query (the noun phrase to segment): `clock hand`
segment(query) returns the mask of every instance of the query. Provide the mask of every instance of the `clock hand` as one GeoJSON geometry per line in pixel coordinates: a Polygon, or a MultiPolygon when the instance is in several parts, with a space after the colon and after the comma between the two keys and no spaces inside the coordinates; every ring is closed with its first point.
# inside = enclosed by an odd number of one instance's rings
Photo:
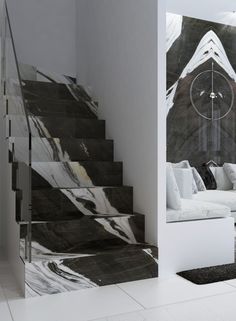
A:
{"type": "Polygon", "coordinates": [[[212,100],[212,120],[213,122],[214,110],[214,99],[216,98],[216,94],[214,92],[214,63],[212,63],[212,91],[210,97],[212,100]]]}

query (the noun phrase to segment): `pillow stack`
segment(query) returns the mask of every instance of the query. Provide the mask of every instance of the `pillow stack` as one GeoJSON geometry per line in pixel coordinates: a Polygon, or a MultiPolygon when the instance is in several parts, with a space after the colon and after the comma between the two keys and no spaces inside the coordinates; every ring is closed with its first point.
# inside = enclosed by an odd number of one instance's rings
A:
{"type": "Polygon", "coordinates": [[[175,168],[182,168],[182,169],[186,168],[191,169],[192,173],[192,193],[195,194],[199,192],[197,191],[205,191],[206,189],[205,185],[200,175],[196,169],[197,168],[191,167],[191,166],[188,160],[185,160],[178,163],[173,164],[171,165],[175,168]]]}
{"type": "Polygon", "coordinates": [[[231,187],[231,189],[236,190],[236,164],[226,163],[223,165],[223,169],[227,176],[228,180],[227,182],[227,179],[225,184],[227,188],[231,187]]]}
{"type": "Polygon", "coordinates": [[[181,210],[181,198],[190,199],[192,198],[192,194],[197,193],[200,191],[205,191],[206,189],[205,185],[200,175],[196,169],[190,166],[189,162],[186,160],[179,163],[173,164],[167,162],[166,169],[166,183],[167,191],[166,189],[167,195],[167,207],[171,209],[177,210],[181,210]]]}

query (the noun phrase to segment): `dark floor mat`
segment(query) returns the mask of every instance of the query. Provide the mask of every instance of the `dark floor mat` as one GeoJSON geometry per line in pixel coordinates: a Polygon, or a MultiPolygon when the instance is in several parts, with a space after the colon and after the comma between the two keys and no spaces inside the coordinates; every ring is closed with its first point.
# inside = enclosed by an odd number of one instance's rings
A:
{"type": "Polygon", "coordinates": [[[232,264],[230,264],[212,267],[190,270],[177,273],[180,276],[196,284],[200,285],[229,280],[234,279],[236,279],[236,263],[232,264]]]}

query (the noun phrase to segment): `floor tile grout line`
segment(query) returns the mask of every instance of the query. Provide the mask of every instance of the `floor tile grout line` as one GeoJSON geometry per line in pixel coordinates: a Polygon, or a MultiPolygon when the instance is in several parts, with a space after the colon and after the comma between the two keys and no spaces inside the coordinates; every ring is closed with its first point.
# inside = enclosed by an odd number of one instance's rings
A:
{"type": "Polygon", "coordinates": [[[5,293],[5,289],[3,286],[3,291],[4,297],[6,301],[7,306],[9,311],[9,313],[11,317],[12,321],[14,321],[13,315],[11,310],[9,302],[6,294],[5,293]]]}
{"type": "Polygon", "coordinates": [[[232,281],[230,280],[227,281],[222,281],[227,285],[228,285],[232,287],[236,290],[236,284],[234,285],[233,285],[227,282],[232,281]]]}
{"type": "Polygon", "coordinates": [[[97,321],[105,319],[103,320],[108,321],[109,321],[109,318],[112,318],[122,316],[130,315],[135,313],[139,313],[138,314],[143,311],[145,311],[148,309],[139,309],[141,310],[136,310],[123,313],[114,314],[105,316],[105,317],[93,319],[87,319],[84,321],[97,321]]]}
{"type": "Polygon", "coordinates": [[[14,321],[13,315],[9,304],[8,300],[6,301],[8,308],[12,321],[14,321]]]}
{"type": "Polygon", "coordinates": [[[121,290],[134,301],[139,305],[145,310],[146,310],[145,306],[143,305],[137,300],[133,297],[120,286],[117,284],[115,285],[121,290]]]}
{"type": "Polygon", "coordinates": [[[145,310],[152,310],[154,309],[167,307],[180,304],[191,302],[200,301],[202,300],[211,298],[216,297],[222,296],[235,293],[236,295],[236,289],[227,292],[215,294],[210,295],[196,298],[192,299],[186,300],[170,303],[160,305],[156,306],[152,306],[152,307],[145,308],[145,310]]]}

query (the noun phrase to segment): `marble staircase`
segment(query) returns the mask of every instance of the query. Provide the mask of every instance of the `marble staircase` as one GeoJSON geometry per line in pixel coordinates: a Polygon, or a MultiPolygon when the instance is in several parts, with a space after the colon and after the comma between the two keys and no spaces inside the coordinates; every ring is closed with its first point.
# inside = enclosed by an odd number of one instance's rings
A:
{"type": "Polygon", "coordinates": [[[73,84],[69,84],[25,80],[23,89],[32,135],[32,190],[29,192],[26,182],[30,179],[25,161],[28,146],[26,122],[15,103],[9,111],[8,117],[11,123],[10,139],[15,144],[9,144],[10,154],[9,160],[12,164],[12,187],[16,194],[16,219],[20,227],[20,254],[25,266],[25,296],[33,296],[57,293],[154,277],[158,277],[158,251],[156,247],[145,243],[145,215],[134,213],[133,206],[133,187],[123,185],[123,167],[121,162],[114,161],[113,141],[105,138],[105,121],[98,119],[96,112],[97,105],[82,87],[73,84]],[[32,209],[32,261],[28,262],[26,253],[28,205],[29,201],[32,209]]]}

